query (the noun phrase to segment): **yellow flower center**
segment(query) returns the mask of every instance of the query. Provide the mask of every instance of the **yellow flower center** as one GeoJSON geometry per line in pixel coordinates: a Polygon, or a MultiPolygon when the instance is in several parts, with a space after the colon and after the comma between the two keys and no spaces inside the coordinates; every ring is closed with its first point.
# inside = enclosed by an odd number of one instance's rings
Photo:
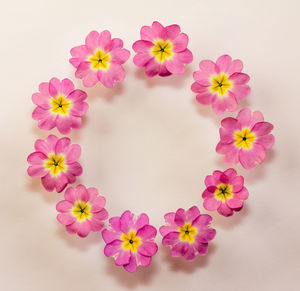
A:
{"type": "Polygon", "coordinates": [[[194,227],[189,223],[185,223],[183,227],[179,227],[178,230],[180,234],[180,237],[181,241],[188,241],[189,243],[193,243],[195,239],[195,235],[197,234],[197,229],[194,227]]]}
{"type": "Polygon", "coordinates": [[[59,174],[60,174],[60,172],[65,170],[66,168],[66,166],[64,162],[64,158],[62,155],[58,155],[52,154],[48,157],[50,158],[45,162],[45,167],[48,169],[50,169],[50,173],[55,176],[59,174]]]}
{"type": "Polygon", "coordinates": [[[173,53],[172,52],[172,43],[169,41],[157,40],[155,43],[155,44],[152,49],[152,55],[155,56],[157,61],[161,63],[162,63],[167,59],[171,58],[173,53]]]}
{"type": "Polygon", "coordinates": [[[133,252],[136,252],[138,248],[138,247],[141,243],[141,241],[140,237],[136,236],[136,232],[135,231],[131,231],[127,234],[123,234],[121,238],[123,241],[122,247],[126,250],[130,249],[132,253],[133,252]]]}
{"type": "Polygon", "coordinates": [[[89,59],[89,60],[91,64],[93,69],[98,70],[98,69],[105,70],[108,68],[110,59],[110,55],[109,54],[104,52],[101,50],[97,50],[94,55],[92,55],[89,59]]]}
{"type": "Polygon", "coordinates": [[[227,75],[225,74],[219,74],[221,75],[216,75],[211,78],[211,84],[210,88],[213,93],[216,93],[221,97],[225,95],[226,95],[227,91],[232,87],[232,82],[229,80],[227,75]]]}
{"type": "Polygon", "coordinates": [[[239,148],[241,148],[250,149],[253,143],[256,139],[256,136],[251,132],[249,128],[245,128],[240,131],[235,132],[235,145],[239,148]]]}
{"type": "Polygon", "coordinates": [[[68,114],[68,110],[71,105],[71,102],[63,96],[60,95],[60,96],[51,99],[51,104],[52,106],[51,111],[56,114],[66,115],[68,114]]]}
{"type": "Polygon", "coordinates": [[[219,200],[225,201],[226,199],[230,199],[233,195],[232,190],[232,186],[229,184],[219,184],[215,192],[215,197],[219,200]]]}
{"type": "Polygon", "coordinates": [[[74,206],[71,211],[76,218],[81,222],[91,217],[92,214],[90,210],[91,210],[91,208],[89,204],[82,201],[76,201],[74,206]]]}

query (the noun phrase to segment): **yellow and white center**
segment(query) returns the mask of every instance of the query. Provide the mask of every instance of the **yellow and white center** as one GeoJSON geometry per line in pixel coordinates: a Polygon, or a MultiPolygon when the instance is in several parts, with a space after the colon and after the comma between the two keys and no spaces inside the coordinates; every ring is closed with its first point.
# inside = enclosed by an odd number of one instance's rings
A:
{"type": "Polygon", "coordinates": [[[167,40],[166,41],[162,40],[157,40],[151,50],[152,55],[154,56],[159,63],[162,63],[167,59],[171,58],[173,54],[172,50],[172,46],[173,47],[171,42],[167,40]]]}
{"type": "Polygon", "coordinates": [[[138,248],[138,247],[141,243],[141,238],[137,236],[135,231],[131,231],[127,234],[124,233],[121,238],[123,242],[122,247],[126,250],[130,249],[132,253],[133,252],[136,252],[138,248]]]}
{"type": "Polygon", "coordinates": [[[224,74],[219,74],[221,75],[214,75],[211,79],[211,84],[210,88],[212,92],[213,93],[217,93],[219,97],[222,97],[227,94],[227,92],[232,86],[232,82],[228,79],[228,75],[224,74]]]}
{"type": "Polygon", "coordinates": [[[195,239],[195,237],[197,233],[197,229],[189,223],[185,223],[184,226],[178,228],[179,234],[180,232],[180,237],[181,241],[188,241],[188,243],[193,243],[195,239]]]}
{"type": "Polygon", "coordinates": [[[232,190],[232,186],[229,184],[219,184],[215,192],[215,197],[219,200],[226,201],[224,200],[232,198],[233,195],[232,190]]]}
{"type": "Polygon", "coordinates": [[[57,96],[59,97],[53,98],[51,100],[51,109],[52,113],[64,115],[67,115],[68,113],[68,109],[70,108],[71,104],[71,103],[68,99],[61,95],[57,96]]]}
{"type": "Polygon", "coordinates": [[[253,143],[256,139],[256,138],[255,134],[251,132],[249,128],[243,128],[242,131],[239,131],[235,132],[235,145],[239,148],[250,149],[253,143]]]}
{"type": "Polygon", "coordinates": [[[101,70],[105,70],[108,68],[110,59],[111,58],[109,54],[101,50],[97,50],[93,55],[89,57],[89,62],[90,62],[93,69],[96,70],[100,69],[101,70]]]}
{"type": "Polygon", "coordinates": [[[63,171],[65,171],[66,167],[64,160],[64,157],[61,155],[50,154],[49,158],[48,159],[45,163],[45,167],[50,170],[50,172],[53,176],[57,176],[58,175],[63,171]]]}
{"type": "Polygon", "coordinates": [[[74,206],[71,211],[73,215],[77,218],[78,221],[82,222],[87,219],[91,217],[92,215],[91,211],[91,207],[89,204],[79,200],[75,202],[74,206]]]}

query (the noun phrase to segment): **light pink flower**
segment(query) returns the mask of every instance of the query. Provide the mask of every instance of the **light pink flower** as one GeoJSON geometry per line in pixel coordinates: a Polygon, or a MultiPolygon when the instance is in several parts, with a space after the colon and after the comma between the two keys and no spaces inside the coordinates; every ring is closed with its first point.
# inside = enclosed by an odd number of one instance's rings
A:
{"type": "Polygon", "coordinates": [[[39,92],[32,95],[32,102],[37,105],[32,114],[33,119],[38,120],[38,127],[45,130],[50,130],[56,126],[59,131],[63,134],[70,134],[71,128],[78,129],[81,127],[81,116],[87,112],[88,108],[88,104],[83,101],[87,98],[87,94],[83,91],[78,89],[75,90],[73,82],[68,79],[64,79],[61,81],[56,78],[52,78],[49,83],[41,83],[39,86],[39,92]]]}
{"type": "Polygon", "coordinates": [[[150,264],[152,255],[155,255],[158,249],[157,244],[153,241],[157,233],[155,228],[149,224],[149,219],[146,214],[142,214],[137,217],[134,216],[134,214],[127,210],[119,217],[114,217],[109,220],[110,225],[109,228],[102,231],[102,236],[106,244],[104,251],[104,254],[108,257],[114,257],[116,265],[124,267],[127,272],[135,272],[139,265],[146,267],[150,264]]]}
{"type": "Polygon", "coordinates": [[[182,257],[187,260],[194,260],[197,254],[204,255],[208,252],[208,242],[214,238],[216,233],[215,229],[209,227],[212,217],[206,214],[200,214],[198,207],[194,206],[186,211],[181,208],[175,212],[168,213],[164,216],[166,223],[166,225],[160,227],[159,231],[163,237],[162,244],[171,247],[170,252],[171,256],[176,257],[182,257]]]}
{"type": "Polygon", "coordinates": [[[274,143],[274,136],[270,133],[274,126],[268,122],[264,122],[264,117],[260,111],[254,111],[252,114],[250,109],[246,108],[239,112],[236,118],[229,117],[222,120],[221,123],[222,126],[219,131],[220,133],[220,141],[216,148],[217,152],[224,155],[224,162],[227,164],[235,164],[240,162],[243,167],[247,169],[255,168],[256,164],[261,164],[264,160],[266,156],[266,150],[271,148],[274,143]]]}
{"type": "Polygon", "coordinates": [[[207,176],[205,179],[206,190],[202,194],[204,201],[203,205],[206,210],[212,211],[216,210],[222,215],[227,217],[233,215],[233,211],[240,211],[243,207],[243,201],[248,198],[248,190],[244,186],[244,178],[241,176],[237,176],[236,172],[232,167],[223,172],[219,171],[214,171],[212,175],[207,176]]]}
{"type": "Polygon", "coordinates": [[[143,26],[140,32],[141,40],[136,41],[133,45],[133,50],[137,53],[132,61],[139,67],[145,67],[146,74],[150,77],[157,75],[165,77],[174,74],[182,74],[185,69],[185,64],[191,63],[193,59],[193,55],[189,49],[187,49],[188,41],[188,36],[184,33],[180,33],[180,26],[175,24],[164,27],[158,22],[156,21],[150,26],[143,26]]]}
{"type": "Polygon", "coordinates": [[[105,30],[99,34],[96,30],[89,33],[85,40],[85,44],[72,48],[71,53],[72,57],[69,62],[77,69],[75,73],[76,77],[83,80],[83,85],[86,87],[93,87],[97,82],[101,82],[105,86],[109,88],[113,88],[116,82],[122,82],[125,76],[125,72],[122,66],[128,59],[130,55],[129,51],[123,48],[123,41],[117,38],[111,39],[111,33],[107,30],[105,30]]]}
{"type": "Polygon", "coordinates": [[[57,220],[62,224],[66,226],[67,232],[71,234],[77,233],[81,237],[86,237],[91,231],[95,232],[99,231],[103,228],[104,222],[108,217],[108,214],[105,208],[104,208],[106,201],[104,197],[99,195],[97,189],[92,187],[88,188],[82,185],[78,185],[76,188],[70,187],[66,190],[64,196],[65,200],[60,201],[56,206],[56,208],[59,213],[57,216],[57,220]]]}
{"type": "Polygon", "coordinates": [[[71,144],[70,139],[65,137],[60,139],[53,135],[49,135],[45,140],[38,139],[35,143],[35,151],[28,156],[27,160],[30,165],[27,170],[28,174],[33,177],[41,178],[42,183],[47,191],[53,191],[55,188],[57,192],[62,192],[67,185],[76,182],[76,176],[82,175],[82,166],[76,161],[79,159],[81,152],[80,146],[76,144],[71,144]]]}
{"type": "Polygon", "coordinates": [[[247,84],[250,78],[247,74],[241,73],[243,66],[242,60],[234,60],[228,55],[223,55],[217,59],[216,63],[210,60],[202,60],[199,65],[200,70],[193,73],[193,76],[195,81],[191,87],[192,91],[197,93],[196,100],[203,105],[207,105],[211,104],[214,111],[220,115],[224,114],[226,110],[232,112],[236,110],[238,106],[237,99],[241,99],[247,97],[250,92],[250,88],[247,84]]]}

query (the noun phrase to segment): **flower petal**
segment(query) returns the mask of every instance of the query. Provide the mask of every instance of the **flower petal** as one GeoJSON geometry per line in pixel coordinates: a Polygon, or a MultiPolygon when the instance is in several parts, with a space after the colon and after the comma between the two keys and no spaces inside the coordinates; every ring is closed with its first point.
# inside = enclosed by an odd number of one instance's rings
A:
{"type": "Polygon", "coordinates": [[[156,243],[151,241],[145,241],[147,242],[143,242],[138,248],[138,253],[139,253],[145,256],[151,256],[155,255],[158,249],[158,247],[156,243]]]}
{"type": "Polygon", "coordinates": [[[138,230],[136,235],[142,238],[142,240],[148,240],[154,238],[156,236],[157,232],[156,228],[152,227],[154,226],[148,225],[144,225],[143,227],[138,230]]]}

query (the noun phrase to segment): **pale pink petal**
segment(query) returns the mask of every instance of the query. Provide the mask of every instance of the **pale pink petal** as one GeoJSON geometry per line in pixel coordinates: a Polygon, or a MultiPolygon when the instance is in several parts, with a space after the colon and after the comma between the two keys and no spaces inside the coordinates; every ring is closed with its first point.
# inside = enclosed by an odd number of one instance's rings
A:
{"type": "Polygon", "coordinates": [[[232,60],[232,58],[228,55],[223,55],[221,56],[217,59],[216,63],[219,68],[220,72],[222,72],[227,73],[231,64],[232,60]]]}
{"type": "Polygon", "coordinates": [[[132,47],[135,52],[140,53],[144,53],[148,55],[150,55],[150,49],[155,45],[152,42],[143,40],[139,40],[135,42],[132,47]]]}
{"type": "Polygon", "coordinates": [[[226,202],[227,206],[233,209],[240,208],[243,206],[243,201],[238,199],[234,196],[233,198],[229,199],[226,200],[226,202]]]}
{"type": "Polygon", "coordinates": [[[56,95],[60,93],[62,88],[61,89],[61,84],[60,80],[56,78],[52,78],[49,83],[49,92],[52,97],[56,97],[56,95]]]}
{"type": "Polygon", "coordinates": [[[74,204],[66,200],[61,200],[63,201],[58,202],[56,206],[56,210],[59,212],[65,213],[67,212],[71,212],[69,211],[73,208],[74,204]]]}
{"type": "Polygon", "coordinates": [[[243,64],[241,60],[237,59],[235,60],[233,60],[230,65],[227,71],[228,74],[230,75],[236,72],[241,72],[243,68],[243,64]]]}
{"type": "Polygon", "coordinates": [[[90,71],[89,72],[83,79],[83,85],[88,88],[91,87],[92,87],[97,84],[98,80],[97,73],[98,72],[90,71]]]}
{"type": "Polygon", "coordinates": [[[61,85],[61,93],[62,93],[66,96],[68,96],[75,88],[73,82],[69,79],[66,78],[62,80],[61,85]]]}
{"type": "Polygon", "coordinates": [[[115,38],[111,40],[111,50],[113,50],[117,48],[122,48],[123,46],[123,42],[122,40],[118,38],[115,38]]]}
{"type": "Polygon", "coordinates": [[[256,163],[261,164],[264,160],[266,156],[265,148],[262,145],[255,143],[250,150],[245,150],[241,149],[239,152],[239,160],[242,166],[246,169],[250,169],[255,167],[256,165],[256,163]]]}
{"type": "Polygon", "coordinates": [[[166,30],[165,29],[159,22],[155,21],[152,24],[152,32],[154,37],[156,38],[160,38],[164,40],[167,38],[166,30]]]}
{"type": "Polygon", "coordinates": [[[109,68],[108,70],[104,72],[103,70],[102,74],[101,79],[102,84],[109,88],[113,88],[115,84],[115,82],[120,82],[124,80],[125,76],[125,72],[121,65],[113,63],[111,63],[109,68]]]}
{"type": "Polygon", "coordinates": [[[234,85],[239,85],[246,84],[250,79],[250,78],[247,74],[243,73],[240,73],[236,72],[238,73],[234,73],[229,77],[229,81],[230,80],[234,82],[234,85]]]}
{"type": "Polygon", "coordinates": [[[212,211],[216,210],[220,207],[221,203],[221,201],[216,199],[215,197],[210,197],[212,198],[209,198],[205,200],[204,199],[203,205],[206,210],[212,211]]]}
{"type": "Polygon", "coordinates": [[[82,169],[81,165],[77,162],[73,162],[75,163],[68,164],[67,172],[65,174],[67,175],[69,182],[70,183],[74,183],[76,180],[76,176],[80,176],[81,175],[83,170],[82,169]]]}
{"type": "Polygon", "coordinates": [[[152,42],[154,40],[155,36],[153,34],[152,28],[148,26],[144,26],[141,28],[140,35],[142,40],[144,40],[152,42]]]}
{"type": "Polygon", "coordinates": [[[93,217],[94,217],[99,220],[106,220],[108,218],[108,214],[107,210],[103,208],[103,209],[97,212],[93,213],[93,217]]]}
{"type": "Polygon", "coordinates": [[[192,62],[193,60],[193,56],[192,52],[188,49],[183,50],[185,51],[179,52],[176,54],[176,57],[179,61],[185,63],[183,64],[188,64],[192,62]]]}
{"type": "Polygon", "coordinates": [[[90,218],[91,228],[91,230],[95,232],[99,231],[103,228],[104,224],[104,221],[102,220],[95,219],[93,216],[91,220],[90,218]]]}
{"type": "Polygon", "coordinates": [[[227,110],[231,112],[234,112],[238,107],[238,105],[237,100],[235,95],[230,92],[232,91],[229,91],[228,94],[227,98],[224,98],[224,99],[226,106],[227,110]]]}
{"type": "Polygon", "coordinates": [[[248,191],[244,186],[239,192],[235,193],[235,196],[237,199],[244,200],[248,199],[249,193],[248,191]]]}
{"type": "Polygon", "coordinates": [[[252,115],[252,120],[250,122],[249,127],[252,128],[256,123],[264,121],[264,119],[263,114],[259,111],[254,111],[252,115]]]}
{"type": "Polygon", "coordinates": [[[165,213],[164,218],[167,223],[173,225],[171,224],[175,224],[174,219],[175,221],[175,215],[177,215],[173,212],[171,212],[166,214],[165,213]]]}
{"type": "Polygon", "coordinates": [[[27,171],[28,175],[32,177],[39,178],[43,177],[48,174],[48,170],[46,170],[44,165],[40,164],[42,165],[33,165],[28,167],[27,171]]]}
{"type": "Polygon", "coordinates": [[[244,178],[241,176],[236,176],[230,183],[233,187],[233,192],[238,192],[243,188],[244,182],[244,178]]]}
{"type": "Polygon", "coordinates": [[[239,129],[238,124],[238,123],[237,119],[230,117],[226,118],[224,118],[221,122],[222,127],[226,128],[227,129],[232,131],[236,129],[239,129]]]}
{"type": "Polygon", "coordinates": [[[46,110],[50,109],[50,97],[49,95],[45,95],[40,93],[35,93],[32,95],[32,99],[33,103],[46,110]]]}
{"type": "Polygon", "coordinates": [[[56,125],[59,132],[66,135],[70,133],[72,124],[72,120],[71,117],[67,116],[64,116],[58,115],[56,121],[56,125]]]}
{"type": "Polygon", "coordinates": [[[107,51],[111,49],[110,45],[111,43],[111,33],[107,30],[105,30],[101,32],[98,39],[97,47],[103,48],[105,52],[106,51],[107,51]]]}
{"type": "Polygon", "coordinates": [[[234,132],[231,130],[223,129],[225,128],[220,128],[219,132],[221,141],[224,144],[229,144],[234,142],[235,140],[234,136],[234,132]]]}
{"type": "Polygon", "coordinates": [[[270,135],[260,136],[258,137],[256,141],[256,143],[262,145],[265,149],[269,149],[274,146],[275,139],[273,135],[269,134],[270,135]]]}
{"type": "Polygon", "coordinates": [[[86,77],[91,73],[94,73],[94,75],[98,75],[95,73],[97,72],[91,71],[90,65],[91,66],[90,62],[84,61],[85,62],[81,62],[78,67],[75,73],[75,77],[81,79],[85,78],[86,77]]]}
{"type": "Polygon", "coordinates": [[[47,157],[43,152],[34,152],[30,154],[27,159],[27,162],[31,164],[38,165],[44,165],[44,160],[48,158],[47,157]]]}
{"type": "Polygon", "coordinates": [[[214,195],[215,190],[216,190],[216,186],[210,186],[208,190],[207,188],[202,194],[202,198],[204,199],[207,199],[213,197],[214,195]],[[214,189],[213,191],[210,190],[214,189]]]}
{"type": "Polygon", "coordinates": [[[80,103],[86,99],[87,97],[87,96],[86,92],[82,91],[83,90],[75,89],[77,90],[73,90],[68,96],[69,99],[73,101],[73,103],[80,103]]]}
{"type": "Polygon", "coordinates": [[[212,107],[215,112],[219,115],[221,115],[225,113],[227,107],[226,100],[227,99],[224,99],[216,98],[214,102],[212,102],[212,107]]]}
{"type": "Polygon", "coordinates": [[[268,135],[273,129],[273,125],[271,123],[267,122],[259,122],[255,124],[251,130],[251,131],[255,133],[255,135],[259,137],[262,136],[268,135]]]}
{"type": "Polygon", "coordinates": [[[126,49],[121,48],[111,51],[110,53],[112,57],[112,61],[116,62],[120,64],[122,64],[126,62],[130,56],[130,51],[126,49]]]}
{"type": "Polygon", "coordinates": [[[85,59],[89,54],[89,52],[86,46],[87,45],[82,45],[74,47],[73,47],[70,52],[73,57],[78,58],[85,59]]]}
{"type": "Polygon", "coordinates": [[[84,222],[78,223],[78,225],[77,234],[81,237],[85,237],[90,233],[91,229],[91,224],[89,220],[85,220],[84,222]]]}
{"type": "Polygon", "coordinates": [[[62,192],[69,182],[68,178],[67,177],[63,172],[59,177],[53,177],[49,174],[48,174],[41,179],[42,183],[46,190],[50,192],[54,190],[55,187],[58,193],[62,192]]]}
{"type": "Polygon", "coordinates": [[[200,70],[202,70],[206,72],[208,73],[206,74],[212,75],[210,74],[215,74],[219,73],[219,69],[216,65],[215,63],[210,60],[204,60],[200,62],[199,65],[200,70]]]}
{"type": "Polygon", "coordinates": [[[49,83],[45,82],[41,82],[43,83],[40,83],[39,87],[39,91],[40,91],[42,95],[50,97],[49,88],[49,83]]]}
{"type": "Polygon", "coordinates": [[[247,85],[234,85],[232,90],[231,88],[230,92],[232,92],[235,96],[236,98],[241,99],[245,98],[249,95],[251,90],[249,86],[247,85]]]}
{"type": "Polygon", "coordinates": [[[175,52],[179,52],[183,51],[187,48],[188,42],[189,41],[188,36],[184,33],[180,33],[176,38],[172,40],[173,46],[173,51],[175,52]]]}
{"type": "Polygon", "coordinates": [[[76,188],[77,194],[80,200],[84,202],[88,202],[89,200],[89,193],[86,188],[86,187],[80,184],[76,188]]]}
{"type": "Polygon", "coordinates": [[[236,118],[240,124],[241,126],[242,127],[249,126],[251,119],[251,110],[249,108],[245,108],[241,110],[240,111],[238,114],[236,118]]]}
{"type": "Polygon", "coordinates": [[[84,115],[87,111],[89,107],[87,103],[86,102],[83,102],[79,103],[74,103],[72,109],[71,108],[70,112],[73,118],[74,115],[75,116],[80,116],[84,115]]]}
{"type": "Polygon", "coordinates": [[[165,61],[165,64],[168,71],[174,74],[181,74],[183,73],[185,69],[184,64],[177,59],[175,58],[171,59],[173,60],[165,61]]]}
{"type": "Polygon", "coordinates": [[[172,40],[173,39],[180,33],[180,26],[175,24],[174,25],[170,25],[165,27],[166,32],[168,39],[172,40]]]}
{"type": "Polygon", "coordinates": [[[228,164],[236,164],[239,160],[239,150],[232,144],[224,144],[220,142],[219,142],[216,148],[216,152],[225,155],[224,160],[225,163],[228,164]]]}
{"type": "Polygon", "coordinates": [[[87,36],[85,40],[85,43],[88,49],[91,51],[95,50],[98,46],[99,33],[96,31],[91,31],[87,36]]]}
{"type": "Polygon", "coordinates": [[[154,60],[154,59],[150,54],[146,53],[139,53],[135,55],[133,59],[134,64],[140,67],[142,67],[146,65],[150,60],[154,60]]]}
{"type": "Polygon", "coordinates": [[[72,128],[76,130],[80,129],[82,122],[81,117],[73,116],[71,117],[72,121],[72,128]]]}
{"type": "MultiPolygon", "coordinates": [[[[98,195],[92,202],[92,207],[91,212],[93,213],[101,211],[104,208],[106,201],[105,197],[98,195]]],[[[87,189],[89,193],[90,193],[89,189],[87,189]]],[[[91,202],[91,199],[90,200],[91,202]]]]}
{"type": "Polygon", "coordinates": [[[76,218],[69,213],[61,213],[57,215],[57,219],[61,224],[65,225],[69,225],[75,222],[76,220],[76,218]]]}

